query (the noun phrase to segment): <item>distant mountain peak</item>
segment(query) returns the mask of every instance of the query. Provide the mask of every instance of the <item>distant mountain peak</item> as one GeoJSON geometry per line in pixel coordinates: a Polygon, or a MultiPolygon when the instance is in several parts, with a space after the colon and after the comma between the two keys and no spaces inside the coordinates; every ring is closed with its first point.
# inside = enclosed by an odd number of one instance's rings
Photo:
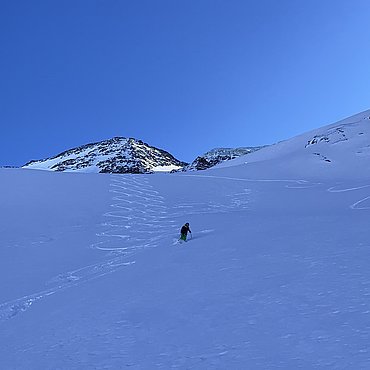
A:
{"type": "Polygon", "coordinates": [[[67,171],[111,173],[136,173],[167,172],[181,168],[187,165],[187,163],[180,161],[166,151],[149,145],[140,140],[133,138],[118,137],[87,144],[71,149],[67,150],[53,157],[41,160],[31,161],[24,165],[23,168],[56,171],[67,171]]]}
{"type": "Polygon", "coordinates": [[[190,165],[186,166],[183,170],[185,171],[204,170],[212,167],[222,162],[228,161],[244,155],[249,154],[260,149],[265,146],[259,146],[257,147],[250,147],[228,148],[215,148],[196,158],[190,165]]]}

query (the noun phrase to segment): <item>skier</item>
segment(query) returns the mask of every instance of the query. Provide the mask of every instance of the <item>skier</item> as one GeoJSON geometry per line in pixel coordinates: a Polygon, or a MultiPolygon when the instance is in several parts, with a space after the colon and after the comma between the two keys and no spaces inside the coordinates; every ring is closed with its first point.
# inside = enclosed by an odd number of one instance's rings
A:
{"type": "Polygon", "coordinates": [[[187,237],[187,233],[190,232],[191,234],[191,231],[189,227],[189,223],[185,223],[182,227],[180,233],[181,233],[180,240],[186,241],[187,237]]]}

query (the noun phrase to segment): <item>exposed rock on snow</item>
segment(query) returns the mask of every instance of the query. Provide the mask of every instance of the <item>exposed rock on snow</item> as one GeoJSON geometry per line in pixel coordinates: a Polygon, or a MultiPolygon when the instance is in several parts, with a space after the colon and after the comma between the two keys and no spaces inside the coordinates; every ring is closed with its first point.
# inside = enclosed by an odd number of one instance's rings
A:
{"type": "Polygon", "coordinates": [[[188,164],[178,160],[169,153],[161,149],[156,148],[133,138],[116,137],[111,139],[95,143],[89,144],[62,152],[54,157],[42,160],[32,161],[23,166],[23,168],[48,170],[57,171],[72,171],[89,172],[112,173],[148,173],[156,171],[169,171],[179,169],[188,164]]]}
{"type": "Polygon", "coordinates": [[[321,142],[330,143],[334,144],[339,142],[348,140],[347,136],[346,136],[344,128],[341,126],[342,127],[338,127],[331,129],[324,133],[320,135],[316,135],[311,139],[310,139],[305,147],[316,144],[321,142]]]}
{"type": "Polygon", "coordinates": [[[254,152],[264,147],[262,146],[258,147],[251,147],[229,148],[216,148],[209,151],[202,155],[197,157],[190,165],[184,167],[183,171],[204,170],[210,168],[222,162],[237,158],[237,157],[245,155],[254,152]]]}
{"type": "Polygon", "coordinates": [[[370,174],[368,163],[370,156],[370,122],[369,117],[370,109],[340,121],[302,134],[292,138],[264,148],[248,155],[247,159],[242,157],[221,164],[217,167],[229,167],[241,165],[247,165],[249,171],[252,166],[258,166],[261,172],[270,175],[272,171],[288,170],[292,175],[304,177],[312,176],[325,178],[344,177],[349,178],[360,177],[366,173],[370,174]]]}
{"type": "Polygon", "coordinates": [[[196,158],[190,165],[177,159],[167,152],[149,145],[139,140],[132,138],[115,137],[109,140],[88,144],[65,151],[53,157],[41,160],[30,161],[22,168],[61,171],[97,172],[104,173],[144,173],[159,172],[184,171],[204,170],[212,167],[222,162],[230,160],[253,152],[264,147],[219,148],[213,149],[203,155],[196,158]]]}

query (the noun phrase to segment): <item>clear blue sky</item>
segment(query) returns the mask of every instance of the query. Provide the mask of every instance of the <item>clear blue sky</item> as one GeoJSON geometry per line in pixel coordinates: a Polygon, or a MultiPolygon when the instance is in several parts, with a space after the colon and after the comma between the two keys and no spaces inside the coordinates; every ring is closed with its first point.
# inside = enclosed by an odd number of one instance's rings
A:
{"type": "Polygon", "coordinates": [[[23,0],[1,0],[0,5],[0,122],[1,128],[0,165],[20,165],[30,160],[50,156],[72,147],[117,136],[134,137],[169,151],[180,159],[190,161],[200,154],[214,147],[250,146],[273,143],[370,108],[370,2],[366,0],[151,0],[23,0]]]}

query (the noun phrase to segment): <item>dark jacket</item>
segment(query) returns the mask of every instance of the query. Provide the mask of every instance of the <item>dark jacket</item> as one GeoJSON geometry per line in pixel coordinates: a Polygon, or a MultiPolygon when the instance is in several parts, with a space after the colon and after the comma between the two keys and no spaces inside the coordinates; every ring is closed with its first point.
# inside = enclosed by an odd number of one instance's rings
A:
{"type": "Polygon", "coordinates": [[[183,234],[187,235],[188,232],[192,233],[191,232],[191,231],[189,227],[190,226],[183,225],[185,226],[182,226],[181,230],[181,234],[183,234]]]}

